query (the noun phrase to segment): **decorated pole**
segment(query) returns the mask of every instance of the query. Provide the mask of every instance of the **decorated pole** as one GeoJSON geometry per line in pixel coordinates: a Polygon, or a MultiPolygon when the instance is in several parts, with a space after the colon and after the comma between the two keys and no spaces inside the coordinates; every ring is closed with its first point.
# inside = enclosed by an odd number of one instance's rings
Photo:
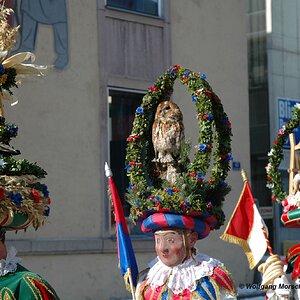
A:
{"type": "Polygon", "coordinates": [[[108,179],[111,193],[111,198],[113,205],[115,216],[116,228],[117,244],[118,250],[119,264],[121,271],[122,275],[124,279],[127,290],[131,292],[133,300],[135,300],[135,288],[137,283],[138,269],[130,237],[125,218],[123,209],[116,186],[115,185],[112,177],[113,175],[111,170],[107,163],[105,163],[105,174],[108,179]]]}

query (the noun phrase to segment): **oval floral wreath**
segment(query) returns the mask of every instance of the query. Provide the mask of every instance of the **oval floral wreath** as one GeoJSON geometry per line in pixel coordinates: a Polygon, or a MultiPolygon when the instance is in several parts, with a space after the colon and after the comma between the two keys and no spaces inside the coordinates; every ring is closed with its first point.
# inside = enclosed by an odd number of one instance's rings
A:
{"type": "Polygon", "coordinates": [[[136,109],[135,118],[131,134],[127,140],[126,169],[130,184],[128,189],[127,198],[131,206],[131,218],[135,222],[146,212],[168,211],[179,214],[196,215],[205,214],[214,215],[218,221],[218,227],[223,224],[225,219],[221,206],[225,196],[230,190],[225,180],[230,169],[229,163],[232,158],[231,153],[231,124],[218,97],[205,79],[207,75],[193,72],[175,65],[156,81],[143,98],[141,106],[136,109]],[[177,78],[187,87],[196,106],[199,131],[198,145],[196,146],[195,158],[192,163],[188,163],[188,152],[186,144],[182,148],[182,153],[180,159],[181,167],[183,171],[174,184],[159,178],[159,171],[155,169],[155,165],[152,161],[154,157],[154,151],[151,138],[152,126],[156,109],[159,103],[170,99],[173,91],[173,84],[177,78]],[[210,179],[205,180],[205,176],[208,170],[212,154],[214,163],[210,173],[210,179]]]}
{"type": "Polygon", "coordinates": [[[293,110],[292,114],[292,118],[285,123],[279,131],[276,139],[270,152],[268,153],[269,159],[268,165],[266,166],[267,178],[267,187],[272,190],[272,200],[276,201],[280,203],[287,198],[287,193],[285,192],[282,184],[281,175],[278,168],[283,158],[283,152],[282,148],[288,136],[292,133],[294,129],[300,126],[300,104],[296,104],[293,110]]]}

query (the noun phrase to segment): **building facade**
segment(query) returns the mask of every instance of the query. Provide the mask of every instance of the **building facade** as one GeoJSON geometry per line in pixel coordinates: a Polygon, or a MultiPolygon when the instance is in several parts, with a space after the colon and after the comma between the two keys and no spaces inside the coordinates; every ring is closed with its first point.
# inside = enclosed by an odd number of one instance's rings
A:
{"type": "MultiPolygon", "coordinates": [[[[39,23],[35,38],[36,63],[54,65],[45,78],[24,84],[16,92],[19,102],[17,106],[7,108],[7,119],[19,125],[19,136],[14,146],[21,151],[23,157],[39,163],[48,173],[46,180],[52,200],[49,222],[36,232],[32,230],[8,235],[9,243],[15,245],[24,259],[24,265],[45,277],[55,288],[62,299],[124,299],[131,296],[126,290],[119,270],[116,243],[110,205],[107,195],[107,181],[104,174],[104,162],[110,162],[121,196],[125,191],[127,183],[124,174],[125,139],[130,132],[133,114],[147,88],[169,67],[175,64],[206,74],[209,82],[222,101],[224,108],[231,120],[233,133],[232,141],[233,155],[237,167],[230,173],[228,182],[233,190],[226,198],[224,210],[228,220],[238,200],[243,184],[239,168],[245,169],[250,174],[250,149],[249,126],[246,22],[246,3],[238,0],[220,1],[215,0],[187,1],[176,0],[128,1],[99,0],[90,1],[68,0],[66,4],[67,32],[68,62],[62,66],[56,64],[57,49],[54,26],[39,23]]],[[[199,250],[223,261],[232,272],[237,282],[253,282],[244,253],[239,247],[223,242],[218,238],[224,232],[225,226],[197,244],[199,250]]],[[[183,111],[186,137],[197,143],[197,127],[196,112],[187,89],[177,84],[173,98],[183,111]]],[[[135,226],[130,224],[133,242],[140,270],[146,267],[148,261],[154,257],[154,241],[144,237],[135,226]]],[[[125,213],[129,209],[124,202],[125,213]]]]}
{"type": "MultiPolygon", "coordinates": [[[[260,206],[266,208],[269,213],[265,216],[266,222],[270,230],[270,238],[276,253],[283,254],[294,243],[299,242],[298,229],[284,228],[280,220],[282,209],[280,205],[271,202],[271,192],[266,187],[266,173],[264,168],[268,162],[268,154],[281,127],[291,116],[292,108],[296,102],[300,102],[299,73],[299,29],[300,4],[296,1],[285,2],[268,0],[264,1],[248,0],[248,42],[249,88],[250,125],[251,141],[251,168],[253,192],[260,206]]],[[[287,192],[288,185],[290,162],[290,151],[287,144],[283,150],[284,157],[280,166],[282,181],[287,192]]],[[[299,132],[295,131],[296,144],[299,142],[299,132]]]]}

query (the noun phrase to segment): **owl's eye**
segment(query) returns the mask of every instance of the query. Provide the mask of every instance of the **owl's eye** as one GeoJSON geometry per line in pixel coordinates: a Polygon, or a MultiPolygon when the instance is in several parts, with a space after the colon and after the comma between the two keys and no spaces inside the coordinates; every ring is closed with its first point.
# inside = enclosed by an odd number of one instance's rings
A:
{"type": "Polygon", "coordinates": [[[164,110],[169,110],[170,108],[170,106],[166,106],[165,108],[164,106],[164,110]]]}

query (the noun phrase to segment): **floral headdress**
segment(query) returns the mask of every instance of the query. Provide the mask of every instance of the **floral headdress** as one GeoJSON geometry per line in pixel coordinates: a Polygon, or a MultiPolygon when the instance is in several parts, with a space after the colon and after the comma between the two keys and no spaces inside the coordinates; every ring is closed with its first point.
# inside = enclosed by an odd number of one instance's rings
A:
{"type": "Polygon", "coordinates": [[[127,176],[130,182],[127,197],[131,207],[131,217],[134,222],[140,223],[143,231],[150,234],[155,230],[162,227],[188,228],[198,232],[199,239],[208,235],[211,229],[218,229],[224,222],[225,218],[221,207],[225,196],[231,190],[225,181],[230,169],[231,151],[231,124],[223,109],[223,105],[206,80],[206,74],[193,72],[176,65],[168,70],[165,74],[158,79],[143,98],[141,106],[137,108],[131,134],[128,138],[126,161],[127,176]],[[156,109],[161,102],[169,100],[173,90],[173,83],[177,79],[187,87],[191,95],[191,101],[195,104],[197,111],[196,119],[199,127],[199,136],[194,161],[189,164],[188,155],[188,143],[183,144],[179,161],[181,172],[173,183],[161,178],[154,162],[154,152],[151,137],[152,126],[156,109]],[[209,180],[205,177],[211,162],[213,156],[213,166],[210,172],[209,180]]]}
{"type": "Polygon", "coordinates": [[[28,52],[24,52],[9,56],[8,54],[14,45],[18,27],[11,27],[6,20],[13,10],[6,8],[2,5],[0,8],[0,228],[7,230],[13,230],[26,229],[31,223],[35,229],[44,223],[45,218],[49,215],[49,208],[50,200],[47,186],[38,181],[46,176],[46,172],[35,163],[32,163],[25,159],[15,159],[14,156],[20,154],[20,150],[15,150],[10,144],[11,139],[17,137],[18,129],[17,125],[5,121],[3,100],[13,100],[13,95],[12,88],[17,87],[23,77],[30,76],[39,76],[43,75],[42,71],[47,69],[47,67],[24,63],[24,61],[31,60],[31,63],[35,58],[34,54],[28,52]]]}
{"type": "MultiPolygon", "coordinates": [[[[289,136],[296,128],[300,127],[300,105],[298,102],[295,106],[292,112],[292,118],[290,119],[279,129],[278,134],[270,151],[268,154],[269,158],[268,165],[266,166],[267,180],[267,187],[271,189],[272,193],[272,200],[277,202],[281,204],[283,208],[283,213],[281,217],[282,223],[287,227],[300,227],[300,195],[296,193],[288,195],[284,190],[279,169],[279,166],[283,158],[283,146],[289,136]]],[[[290,170],[288,171],[292,172],[295,170],[290,170]]]]}

